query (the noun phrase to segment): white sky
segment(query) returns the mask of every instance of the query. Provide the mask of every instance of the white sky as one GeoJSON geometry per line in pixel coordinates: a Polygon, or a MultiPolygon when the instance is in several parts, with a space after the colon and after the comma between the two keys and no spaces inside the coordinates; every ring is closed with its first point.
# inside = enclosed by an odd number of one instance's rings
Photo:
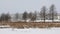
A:
{"type": "Polygon", "coordinates": [[[59,8],[60,4],[59,5],[60,1],[60,0],[0,0],[0,13],[4,13],[2,12],[7,13],[8,12],[13,13],[20,12],[21,13],[25,11],[25,10],[29,12],[30,11],[36,11],[34,10],[39,11],[40,11],[40,10],[42,6],[46,6],[48,8],[52,5],[50,4],[55,4],[56,8],[59,13],[60,9],[60,6],[59,8]]]}

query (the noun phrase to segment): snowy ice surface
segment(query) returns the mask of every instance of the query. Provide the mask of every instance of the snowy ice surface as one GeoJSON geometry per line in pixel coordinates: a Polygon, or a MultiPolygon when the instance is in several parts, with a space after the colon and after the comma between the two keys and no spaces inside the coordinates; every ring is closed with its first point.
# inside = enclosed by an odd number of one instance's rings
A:
{"type": "Polygon", "coordinates": [[[56,28],[54,27],[52,28],[35,28],[25,29],[27,28],[23,29],[17,29],[7,28],[1,29],[0,27],[0,34],[60,34],[60,28],[56,28]]]}

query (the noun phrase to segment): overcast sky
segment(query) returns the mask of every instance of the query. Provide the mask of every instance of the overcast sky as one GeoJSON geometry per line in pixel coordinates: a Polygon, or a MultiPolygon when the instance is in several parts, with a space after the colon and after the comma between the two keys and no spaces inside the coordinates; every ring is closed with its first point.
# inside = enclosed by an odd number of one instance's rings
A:
{"type": "Polygon", "coordinates": [[[36,11],[34,10],[39,11],[41,11],[39,10],[43,7],[41,6],[46,6],[48,8],[52,5],[50,4],[55,4],[56,8],[56,9],[59,13],[60,9],[60,0],[0,0],[0,13],[4,13],[2,12],[7,13],[8,12],[13,13],[20,12],[21,13],[25,11],[25,10],[29,12],[32,11],[36,11]]]}

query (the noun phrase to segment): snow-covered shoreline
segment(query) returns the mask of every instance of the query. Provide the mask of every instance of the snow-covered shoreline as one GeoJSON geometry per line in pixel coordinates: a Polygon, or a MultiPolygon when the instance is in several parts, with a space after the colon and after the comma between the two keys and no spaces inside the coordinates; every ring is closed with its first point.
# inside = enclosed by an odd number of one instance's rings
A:
{"type": "Polygon", "coordinates": [[[60,28],[56,28],[55,27],[51,28],[45,29],[47,28],[43,29],[45,28],[41,29],[43,28],[36,28],[24,29],[13,29],[9,28],[5,29],[0,29],[0,33],[3,34],[60,34],[60,28]]]}

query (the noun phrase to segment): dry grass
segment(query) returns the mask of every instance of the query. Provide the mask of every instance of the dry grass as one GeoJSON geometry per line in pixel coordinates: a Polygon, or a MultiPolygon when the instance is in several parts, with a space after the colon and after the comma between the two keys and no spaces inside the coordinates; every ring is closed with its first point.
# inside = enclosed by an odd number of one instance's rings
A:
{"type": "Polygon", "coordinates": [[[55,23],[49,22],[45,22],[47,23],[41,22],[27,22],[29,23],[25,22],[3,22],[5,23],[0,23],[0,25],[8,25],[12,28],[44,28],[55,27],[60,27],[60,23],[58,22],[53,22],[55,23]]]}

